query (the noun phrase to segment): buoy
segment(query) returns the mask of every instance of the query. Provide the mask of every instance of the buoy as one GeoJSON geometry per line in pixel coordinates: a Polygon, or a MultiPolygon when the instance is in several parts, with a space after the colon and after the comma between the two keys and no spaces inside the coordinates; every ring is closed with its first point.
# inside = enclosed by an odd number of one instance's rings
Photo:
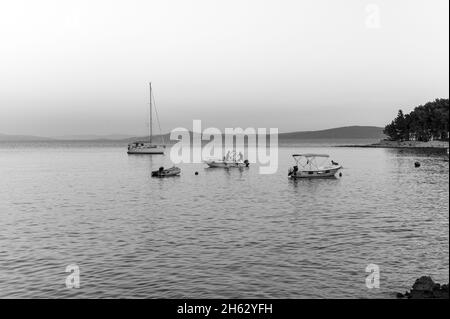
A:
{"type": "Polygon", "coordinates": [[[198,175],[198,172],[196,170],[195,175],[198,175]]]}
{"type": "Polygon", "coordinates": [[[421,166],[420,162],[415,162],[415,167],[420,167],[421,166]]]}

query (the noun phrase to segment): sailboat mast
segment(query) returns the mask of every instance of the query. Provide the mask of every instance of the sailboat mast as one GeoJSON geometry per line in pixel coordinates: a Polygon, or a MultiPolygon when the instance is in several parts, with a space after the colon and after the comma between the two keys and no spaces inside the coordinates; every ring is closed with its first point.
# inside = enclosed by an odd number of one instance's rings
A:
{"type": "Polygon", "coordinates": [[[152,143],[152,89],[151,82],[149,83],[150,97],[150,111],[149,120],[150,120],[149,135],[150,143],[152,143]]]}

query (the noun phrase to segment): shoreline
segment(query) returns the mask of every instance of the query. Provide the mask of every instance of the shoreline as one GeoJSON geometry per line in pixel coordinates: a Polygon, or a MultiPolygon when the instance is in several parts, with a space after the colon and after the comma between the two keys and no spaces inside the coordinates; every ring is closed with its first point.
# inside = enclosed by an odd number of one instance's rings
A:
{"type": "Polygon", "coordinates": [[[355,144],[351,145],[340,145],[336,147],[347,147],[370,148],[385,148],[406,149],[419,149],[440,150],[444,150],[449,148],[449,141],[431,141],[427,142],[413,141],[392,141],[382,140],[377,143],[371,144],[359,145],[355,144]]]}

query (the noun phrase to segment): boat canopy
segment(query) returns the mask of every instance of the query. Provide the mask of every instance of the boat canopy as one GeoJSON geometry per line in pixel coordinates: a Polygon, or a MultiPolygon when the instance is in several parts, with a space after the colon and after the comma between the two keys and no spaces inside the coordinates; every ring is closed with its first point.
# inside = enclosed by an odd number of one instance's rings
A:
{"type": "Polygon", "coordinates": [[[296,157],[307,157],[305,158],[320,157],[327,158],[330,156],[327,154],[317,154],[309,153],[307,154],[294,154],[291,156],[296,157]]]}

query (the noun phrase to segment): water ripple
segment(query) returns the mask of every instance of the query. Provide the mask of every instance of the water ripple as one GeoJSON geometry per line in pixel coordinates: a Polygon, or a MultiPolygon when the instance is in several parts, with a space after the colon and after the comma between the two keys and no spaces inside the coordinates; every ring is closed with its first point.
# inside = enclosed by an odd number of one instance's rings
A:
{"type": "Polygon", "coordinates": [[[343,177],[335,180],[289,181],[285,175],[290,164],[289,155],[300,149],[281,148],[279,173],[272,175],[259,175],[255,166],[245,170],[207,170],[201,164],[182,165],[183,175],[175,179],[151,179],[150,171],[169,162],[167,157],[128,157],[122,148],[101,146],[68,148],[49,145],[45,147],[19,147],[12,151],[0,145],[0,221],[0,298],[82,298],[242,298],[353,298],[392,297],[392,292],[405,290],[420,275],[429,274],[442,283],[448,281],[449,250],[448,217],[449,203],[448,163],[442,162],[439,155],[378,149],[314,148],[309,151],[330,153],[346,167],[343,177]],[[365,288],[366,266],[374,262],[381,267],[381,288],[375,291],[365,288]],[[70,290],[65,288],[66,268],[70,264],[80,265],[81,288],[70,290]],[[412,167],[415,160],[423,162],[420,170],[412,167]]]}

